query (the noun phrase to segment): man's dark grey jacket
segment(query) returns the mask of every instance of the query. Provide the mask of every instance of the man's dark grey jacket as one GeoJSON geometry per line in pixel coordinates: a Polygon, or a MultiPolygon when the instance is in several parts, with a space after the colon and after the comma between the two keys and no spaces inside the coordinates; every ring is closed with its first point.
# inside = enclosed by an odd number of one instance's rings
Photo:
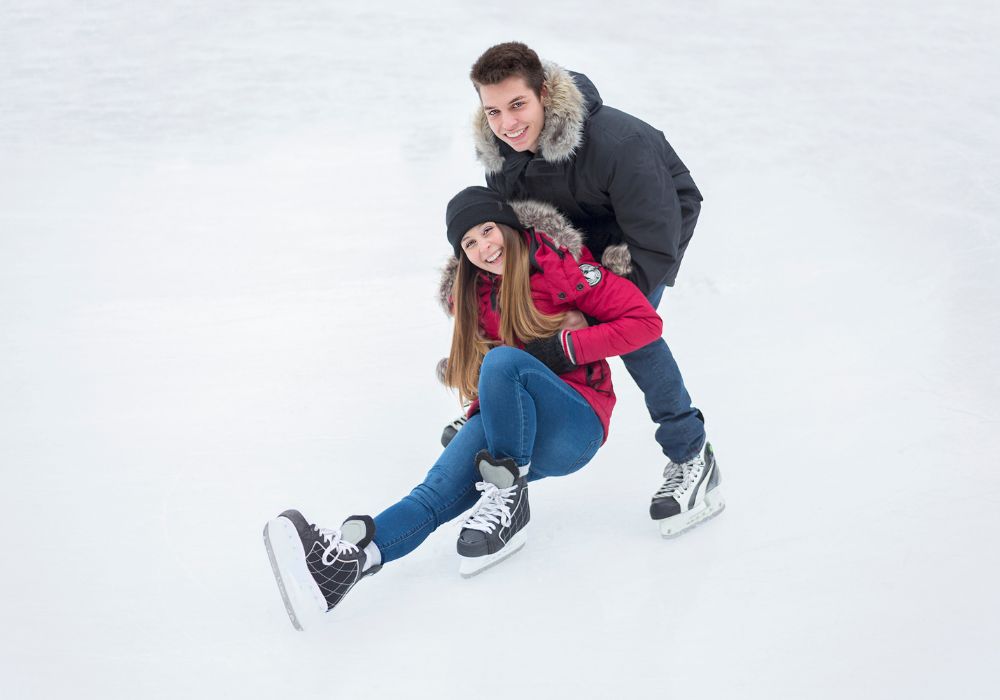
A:
{"type": "Polygon", "coordinates": [[[688,170],[659,130],[624,112],[604,105],[595,85],[585,76],[546,62],[545,122],[536,153],[515,151],[493,134],[481,109],[474,117],[477,158],[485,166],[487,185],[509,200],[536,199],[556,205],[585,235],[587,248],[608,267],[630,269],[628,276],[647,295],[660,284],[673,285],[700,211],[702,197],[688,170]]]}

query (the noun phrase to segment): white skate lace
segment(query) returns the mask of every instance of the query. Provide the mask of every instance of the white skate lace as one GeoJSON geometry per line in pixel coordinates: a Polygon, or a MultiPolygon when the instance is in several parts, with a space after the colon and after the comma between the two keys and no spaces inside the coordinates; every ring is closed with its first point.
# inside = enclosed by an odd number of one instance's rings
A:
{"type": "Polygon", "coordinates": [[[463,528],[475,529],[488,533],[492,533],[497,523],[507,527],[511,521],[511,515],[509,505],[514,499],[514,495],[517,485],[502,489],[489,482],[477,482],[476,489],[483,492],[470,514],[462,525],[463,528]]]}
{"type": "Polygon", "coordinates": [[[664,482],[654,495],[654,498],[660,498],[672,495],[683,483],[685,475],[683,465],[669,462],[664,471],[664,482]]]}
{"type": "Polygon", "coordinates": [[[691,486],[695,480],[699,464],[704,465],[700,454],[690,460],[680,464],[669,462],[664,471],[664,482],[653,497],[658,498],[685,493],[691,486]]]}
{"type": "Polygon", "coordinates": [[[342,539],[342,532],[338,529],[321,529],[314,526],[319,535],[327,542],[327,546],[323,554],[321,561],[324,566],[330,566],[344,553],[358,552],[358,547],[351,543],[342,539]],[[331,557],[335,552],[335,556],[331,557]]]}

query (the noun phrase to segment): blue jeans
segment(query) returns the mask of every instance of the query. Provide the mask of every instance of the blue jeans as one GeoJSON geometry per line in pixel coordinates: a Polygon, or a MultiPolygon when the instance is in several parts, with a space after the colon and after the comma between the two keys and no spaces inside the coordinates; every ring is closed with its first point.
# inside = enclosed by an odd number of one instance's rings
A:
{"type": "MultiPolygon", "coordinates": [[[[666,456],[672,461],[678,463],[692,459],[701,449],[706,438],[702,413],[693,406],[677,365],[666,342],[661,338],[621,358],[626,368],[642,392],[652,420],[657,423],[656,438],[666,456]]],[[[658,306],[665,288],[661,285],[650,293],[649,299],[654,308],[658,306]]]]}
{"type": "Polygon", "coordinates": [[[472,507],[478,499],[476,484],[481,479],[473,459],[480,450],[486,449],[496,458],[512,457],[519,467],[530,464],[528,480],[571,474],[589,462],[604,441],[603,424],[585,399],[533,356],[516,348],[501,346],[488,352],[483,362],[479,381],[480,409],[450,442],[422,482],[401,500],[377,516],[375,540],[385,563],[399,558],[412,551],[436,528],[472,507]]]}

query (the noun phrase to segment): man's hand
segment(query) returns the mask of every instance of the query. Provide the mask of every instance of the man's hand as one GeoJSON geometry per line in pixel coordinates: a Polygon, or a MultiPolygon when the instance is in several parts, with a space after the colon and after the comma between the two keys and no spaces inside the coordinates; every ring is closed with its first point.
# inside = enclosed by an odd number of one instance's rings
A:
{"type": "Polygon", "coordinates": [[[565,318],[560,328],[562,330],[579,330],[588,328],[589,325],[584,315],[580,312],[576,310],[571,310],[566,313],[565,318]]]}

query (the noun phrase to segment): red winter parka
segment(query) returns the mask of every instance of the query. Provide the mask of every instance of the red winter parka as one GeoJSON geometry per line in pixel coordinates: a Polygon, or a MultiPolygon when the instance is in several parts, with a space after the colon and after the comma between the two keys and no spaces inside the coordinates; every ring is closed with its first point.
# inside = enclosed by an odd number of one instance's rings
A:
{"type": "MultiPolygon", "coordinates": [[[[569,332],[569,343],[576,368],[559,376],[582,395],[592,407],[603,424],[605,441],[615,400],[609,365],[605,358],[629,353],[659,338],[662,332],[662,320],[636,286],[597,264],[585,247],[577,261],[566,247],[557,246],[547,234],[529,228],[524,234],[528,239],[532,271],[530,282],[533,304],[545,315],[577,310],[601,323],[569,332]]],[[[500,341],[498,304],[500,279],[495,275],[481,271],[478,287],[480,328],[486,339],[500,341]]],[[[471,405],[468,415],[473,415],[479,409],[477,400],[471,405]]]]}

